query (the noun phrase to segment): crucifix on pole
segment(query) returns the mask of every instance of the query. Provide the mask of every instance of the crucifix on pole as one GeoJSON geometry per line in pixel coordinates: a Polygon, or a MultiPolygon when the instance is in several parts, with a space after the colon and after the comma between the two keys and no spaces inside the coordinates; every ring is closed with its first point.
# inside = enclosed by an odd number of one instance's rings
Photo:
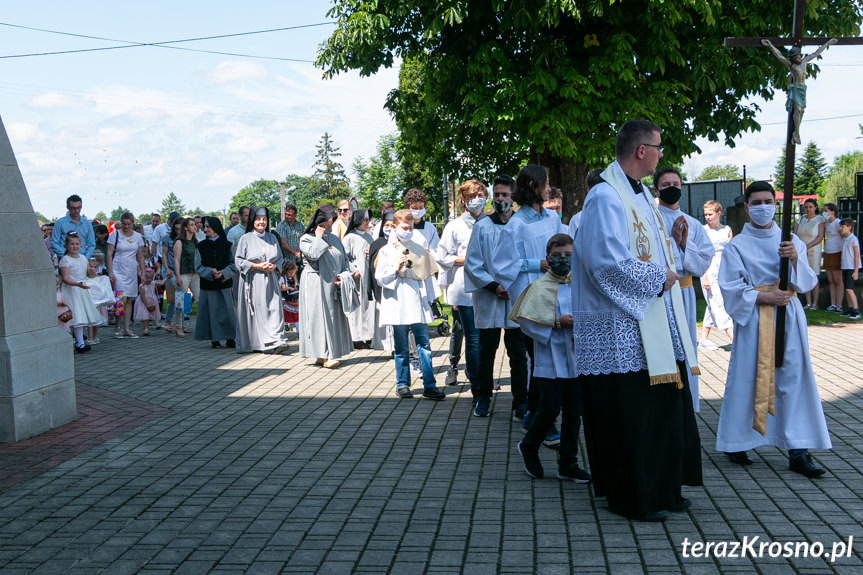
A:
{"type": "MultiPolygon", "coordinates": [[[[803,20],[805,0],[794,0],[793,25],[793,34],[789,37],[734,37],[725,39],[725,45],[731,47],[756,47],[767,46],[773,53],[790,70],[790,81],[786,106],[788,117],[782,215],[782,241],[791,241],[791,220],[793,200],[793,179],[795,160],[795,144],[800,143],[799,127],[806,104],[805,95],[806,88],[805,83],[807,64],[830,45],[863,45],[863,37],[848,37],[832,38],[803,36],[803,20]],[[799,48],[804,45],[819,45],[820,47],[811,55],[804,57],[799,48]],[[786,58],[774,46],[792,46],[786,58]]],[[[776,316],[775,352],[775,367],[782,367],[784,358],[786,308],[779,305],[776,316]]],[[[789,260],[783,257],[780,261],[780,289],[788,290],[789,260]]]]}

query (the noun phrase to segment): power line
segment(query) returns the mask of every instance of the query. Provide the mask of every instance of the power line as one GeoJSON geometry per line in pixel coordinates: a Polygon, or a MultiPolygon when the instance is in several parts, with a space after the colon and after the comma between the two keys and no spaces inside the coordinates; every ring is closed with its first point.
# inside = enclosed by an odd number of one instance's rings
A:
{"type": "MultiPolygon", "coordinates": [[[[822,118],[804,119],[803,123],[826,121],[840,119],[854,118],[859,117],[863,117],[863,113],[859,114],[855,114],[822,118]]],[[[782,125],[788,124],[785,120],[780,122],[760,123],[761,126],[782,125]]]]}
{"type": "Polygon", "coordinates": [[[125,45],[94,48],[22,54],[17,54],[0,56],[0,59],[20,58],[27,57],[77,53],[112,50],[148,46],[212,54],[262,59],[308,63],[313,63],[313,60],[286,58],[235,53],[173,46],[173,44],[244,36],[276,32],[323,26],[335,24],[331,22],[326,22],[271,29],[183,39],[160,42],[146,43],[52,30],[0,22],[0,26],[36,31],[66,36],[114,42],[121,42],[125,45]]]}

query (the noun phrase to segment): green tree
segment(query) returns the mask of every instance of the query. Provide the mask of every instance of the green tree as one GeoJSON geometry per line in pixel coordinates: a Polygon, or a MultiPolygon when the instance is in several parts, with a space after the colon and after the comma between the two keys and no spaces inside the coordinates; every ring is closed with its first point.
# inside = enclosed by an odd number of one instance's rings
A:
{"type": "Polygon", "coordinates": [[[404,178],[404,171],[398,153],[398,137],[394,134],[381,136],[378,141],[376,154],[366,161],[360,156],[355,160],[353,167],[356,177],[354,188],[356,195],[362,206],[371,210],[372,214],[380,213],[381,202],[389,200],[395,200],[404,194],[406,188],[404,178]]]}
{"type": "Polygon", "coordinates": [[[338,148],[334,146],[329,133],[325,132],[316,148],[316,161],[313,165],[314,170],[313,178],[317,197],[335,200],[350,195],[349,181],[342,166],[337,159],[342,156],[338,148]]]}
{"type": "Polygon", "coordinates": [[[123,213],[130,212],[130,209],[119,206],[112,210],[110,216],[109,221],[119,221],[123,213]]]}
{"type": "MultiPolygon", "coordinates": [[[[774,97],[773,85],[784,87],[786,71],[764,48],[733,49],[722,46],[725,36],[787,35],[790,15],[786,3],[761,0],[743,3],[702,0],[623,2],[612,0],[493,0],[450,2],[431,0],[379,0],[375,2],[337,0],[328,14],[338,26],[320,49],[316,63],[327,77],[353,69],[367,76],[402,59],[399,86],[389,96],[386,106],[393,114],[407,149],[427,155],[436,180],[446,173],[454,179],[515,169],[529,161],[549,167],[551,183],[563,189],[567,214],[584,197],[586,173],[612,159],[615,133],[624,120],[645,117],[663,127],[666,161],[673,163],[698,150],[694,142],[700,136],[732,146],[740,133],[761,128],[755,120],[759,107],[746,101],[749,96],[774,97]]],[[[846,0],[828,0],[818,3],[818,16],[805,19],[806,35],[852,35],[858,32],[862,6],[846,0]]]]}
{"type": "Polygon", "coordinates": [[[94,219],[98,219],[99,221],[104,222],[108,221],[108,217],[105,213],[105,212],[100,210],[95,216],[94,219]]]}
{"type": "MultiPolygon", "coordinates": [[[[325,203],[331,203],[317,195],[319,191],[315,185],[315,181],[310,177],[301,176],[294,174],[290,174],[285,177],[284,181],[286,190],[286,205],[293,204],[297,206],[298,212],[298,220],[302,222],[307,222],[320,204],[325,203]],[[288,191],[293,186],[295,189],[288,191]]],[[[280,221],[282,217],[280,214],[280,221]]]]}
{"type": "Polygon", "coordinates": [[[167,218],[168,214],[173,211],[175,211],[182,215],[186,210],[186,208],[182,201],[181,201],[172,190],[162,201],[162,205],[161,214],[163,219],[167,218]]]}
{"type": "Polygon", "coordinates": [[[280,192],[279,183],[275,180],[258,179],[243,188],[230,199],[230,212],[239,211],[240,206],[247,206],[251,208],[257,206],[264,206],[268,208],[270,215],[271,225],[277,223],[281,219],[279,214],[280,206],[280,192]]]}
{"type": "Polygon", "coordinates": [[[38,211],[34,211],[34,214],[37,221],[41,224],[47,223],[52,221],[46,217],[38,211]]]}
{"type": "MultiPolygon", "coordinates": [[[[781,152],[777,160],[777,162],[774,168],[773,178],[774,182],[774,189],[778,191],[783,191],[784,189],[786,158],[786,146],[783,144],[781,152]]],[[[795,167],[795,179],[796,177],[796,165],[795,167]]]]}
{"type": "Polygon", "coordinates": [[[826,179],[820,198],[824,202],[831,202],[836,203],[839,197],[853,196],[855,192],[855,174],[858,172],[863,172],[863,152],[859,151],[855,151],[843,154],[835,158],[833,163],[828,170],[826,179]]]}
{"type": "Polygon", "coordinates": [[[806,146],[803,154],[797,161],[793,195],[821,195],[825,179],[827,165],[818,147],[814,141],[810,141],[806,146]]]}
{"type": "Polygon", "coordinates": [[[738,167],[733,164],[727,164],[723,165],[710,165],[704,168],[699,176],[694,179],[694,181],[721,180],[729,180],[742,179],[742,175],[738,167]]]}

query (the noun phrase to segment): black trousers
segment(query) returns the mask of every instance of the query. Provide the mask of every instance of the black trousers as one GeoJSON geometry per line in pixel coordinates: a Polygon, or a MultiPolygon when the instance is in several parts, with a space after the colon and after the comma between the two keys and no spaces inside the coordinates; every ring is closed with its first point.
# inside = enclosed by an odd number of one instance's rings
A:
{"type": "MultiPolygon", "coordinates": [[[[503,340],[509,359],[511,382],[512,410],[521,404],[526,404],[528,400],[528,378],[527,359],[524,336],[520,328],[503,329],[503,340]]],[[[479,349],[478,380],[475,396],[491,397],[493,392],[493,374],[495,357],[500,343],[500,328],[479,329],[479,349]]]]}
{"type": "Polygon", "coordinates": [[[527,449],[534,450],[538,449],[558,415],[562,411],[560,434],[559,466],[564,468],[575,465],[578,459],[578,437],[582,412],[583,388],[580,379],[576,378],[551,379],[534,377],[530,386],[536,388],[540,396],[538,409],[532,414],[530,426],[522,442],[527,449]]]}

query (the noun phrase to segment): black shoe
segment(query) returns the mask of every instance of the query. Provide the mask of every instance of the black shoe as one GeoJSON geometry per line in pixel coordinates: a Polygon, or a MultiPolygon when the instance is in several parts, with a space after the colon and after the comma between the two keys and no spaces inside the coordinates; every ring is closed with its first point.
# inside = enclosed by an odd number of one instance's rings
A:
{"type": "Polygon", "coordinates": [[[524,446],[521,441],[517,445],[517,449],[522,457],[525,471],[529,476],[535,479],[542,479],[544,475],[544,471],[538,454],[538,450],[532,450],[524,446]]]}
{"type": "Polygon", "coordinates": [[[395,392],[398,397],[403,399],[406,398],[412,398],[413,395],[410,389],[407,385],[403,385],[397,386],[395,392]]]}
{"type": "Polygon", "coordinates": [[[452,386],[457,384],[457,380],[458,370],[454,367],[450,367],[447,372],[445,380],[445,385],[452,386]]]}
{"type": "Polygon", "coordinates": [[[221,346],[220,341],[212,341],[211,343],[211,347],[214,348],[221,348],[221,346]]]}
{"type": "Polygon", "coordinates": [[[674,512],[682,512],[691,507],[691,501],[683,497],[679,503],[673,504],[669,506],[669,511],[674,512]]]}
{"type": "Polygon", "coordinates": [[[75,346],[75,351],[78,353],[83,353],[91,350],[91,346],[87,344],[84,345],[80,347],[75,346]]]}
{"type": "Polygon", "coordinates": [[[423,398],[429,399],[437,401],[444,400],[446,396],[444,392],[434,386],[424,388],[422,395],[423,398]]]}
{"type": "Polygon", "coordinates": [[[737,452],[726,452],[727,456],[731,462],[736,464],[745,466],[753,464],[754,462],[747,454],[745,451],[741,451],[737,452]]]}
{"type": "Polygon", "coordinates": [[[799,473],[810,478],[820,477],[827,472],[823,469],[815,466],[812,462],[808,452],[804,452],[803,454],[792,457],[789,458],[789,470],[799,473]]]}
{"type": "Polygon", "coordinates": [[[665,521],[668,517],[670,513],[666,510],[662,510],[650,512],[640,515],[632,515],[618,511],[617,511],[609,505],[609,511],[635,521],[650,522],[660,522],[665,521]]]}
{"type": "Polygon", "coordinates": [[[591,475],[588,472],[581,468],[576,464],[565,466],[560,466],[559,464],[557,478],[564,480],[573,481],[577,483],[589,483],[592,479],[591,475]]]}
{"type": "Polygon", "coordinates": [[[236,344],[235,340],[231,339],[227,340],[226,341],[226,347],[229,348],[236,348],[236,344]]]}

